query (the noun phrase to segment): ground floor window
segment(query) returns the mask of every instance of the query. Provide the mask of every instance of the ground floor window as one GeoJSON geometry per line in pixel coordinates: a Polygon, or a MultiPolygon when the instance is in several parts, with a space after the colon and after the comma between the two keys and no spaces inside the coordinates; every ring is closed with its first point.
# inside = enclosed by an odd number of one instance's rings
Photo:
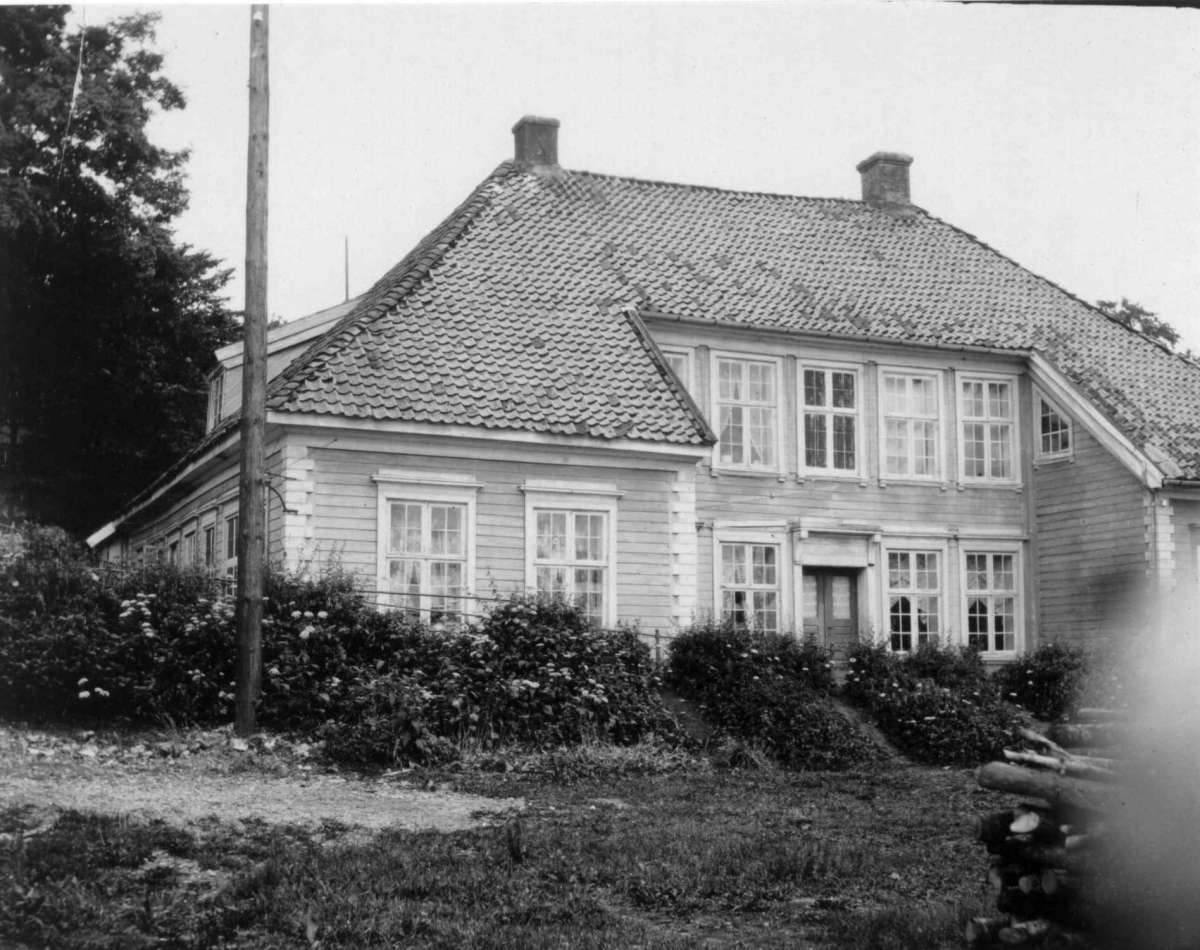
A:
{"type": "Polygon", "coordinates": [[[608,528],[607,513],[603,511],[534,508],[535,535],[534,586],[537,595],[562,598],[578,604],[588,618],[599,625],[605,623],[605,595],[609,568],[607,547],[608,528]]]}
{"type": "Polygon", "coordinates": [[[780,591],[779,544],[738,543],[720,543],[720,597],[722,620],[774,634],[780,630],[780,591]]]}
{"type": "Polygon", "coordinates": [[[889,551],[887,560],[888,570],[888,618],[891,650],[907,652],[925,643],[936,642],[941,630],[940,592],[941,588],[940,561],[938,553],[930,551],[889,551]]]}
{"type": "Polygon", "coordinates": [[[224,572],[227,578],[235,578],[237,571],[238,540],[239,526],[239,515],[235,513],[225,518],[225,561],[224,572]]]}
{"type": "Polygon", "coordinates": [[[403,499],[388,499],[388,533],[386,549],[386,574],[391,606],[397,607],[415,620],[425,616],[432,622],[460,619],[463,611],[463,599],[466,593],[467,539],[467,506],[463,504],[432,502],[403,499]]]}
{"type": "Polygon", "coordinates": [[[965,557],[965,585],[967,641],[970,646],[985,652],[1011,652],[1017,649],[1018,599],[1018,588],[1016,555],[1012,553],[966,552],[965,557]]]}

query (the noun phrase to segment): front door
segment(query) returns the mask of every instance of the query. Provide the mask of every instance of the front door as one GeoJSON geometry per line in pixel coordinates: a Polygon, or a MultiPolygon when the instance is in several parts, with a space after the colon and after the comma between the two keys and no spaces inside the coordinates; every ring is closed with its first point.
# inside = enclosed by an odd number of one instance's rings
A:
{"type": "Polygon", "coordinates": [[[831,651],[836,659],[844,659],[847,651],[857,640],[857,571],[804,567],[803,572],[803,632],[806,637],[811,637],[831,651]]]}

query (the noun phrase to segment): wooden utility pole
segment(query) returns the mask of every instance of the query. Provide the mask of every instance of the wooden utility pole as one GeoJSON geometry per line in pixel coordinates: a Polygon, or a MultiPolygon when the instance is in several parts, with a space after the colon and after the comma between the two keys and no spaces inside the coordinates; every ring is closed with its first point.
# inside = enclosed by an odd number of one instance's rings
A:
{"type": "Polygon", "coordinates": [[[265,539],[264,447],[266,372],[268,170],[269,87],[268,70],[268,5],[256,4],[251,7],[249,86],[249,125],[246,224],[246,263],[242,402],[236,619],[238,635],[238,657],[235,729],[242,736],[256,732],[256,709],[261,683],[261,641],[265,539]]]}

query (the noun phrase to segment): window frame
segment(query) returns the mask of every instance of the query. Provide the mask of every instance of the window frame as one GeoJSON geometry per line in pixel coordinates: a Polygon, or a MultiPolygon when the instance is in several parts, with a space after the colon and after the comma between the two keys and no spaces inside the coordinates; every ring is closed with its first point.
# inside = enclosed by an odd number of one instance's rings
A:
{"type": "MultiPolygon", "coordinates": [[[[784,361],[782,357],[727,350],[712,350],[709,359],[709,368],[711,423],[718,440],[713,447],[712,468],[719,472],[778,475],[785,471],[783,431],[786,408],[784,393],[784,361]],[[765,364],[773,367],[775,389],[773,437],[771,443],[775,459],[770,465],[760,465],[722,460],[721,424],[720,369],[721,361],[765,364]]],[[[739,405],[754,405],[743,403],[739,405]]]]}
{"type": "Polygon", "coordinates": [[[785,633],[796,628],[794,587],[796,582],[796,566],[794,562],[790,529],[786,523],[773,523],[749,525],[715,523],[713,529],[712,538],[711,573],[713,617],[720,623],[723,619],[722,546],[728,544],[771,545],[778,548],[778,633],[785,633]]]}
{"type": "MultiPolygon", "coordinates": [[[[617,575],[620,568],[618,545],[618,501],[623,494],[616,484],[562,480],[538,479],[527,479],[521,487],[525,500],[525,585],[527,593],[534,596],[538,595],[537,584],[537,512],[542,511],[565,511],[569,513],[600,513],[606,516],[605,549],[606,558],[603,593],[602,627],[616,626],[618,615],[617,592],[617,575]]],[[[584,566],[595,567],[590,561],[584,566]]]]}
{"type": "Polygon", "coordinates": [[[950,643],[952,634],[951,615],[948,611],[948,598],[950,578],[947,547],[945,543],[932,542],[927,538],[901,538],[887,539],[882,546],[880,565],[881,618],[884,638],[890,652],[900,655],[905,655],[920,647],[920,633],[916,629],[909,631],[914,639],[910,650],[893,649],[891,645],[891,597],[895,592],[890,583],[890,558],[892,554],[932,554],[938,557],[937,587],[933,590],[925,590],[914,587],[905,589],[899,594],[935,596],[938,601],[939,630],[926,636],[943,645],[950,643]]]}
{"type": "Polygon", "coordinates": [[[235,504],[232,511],[224,514],[223,521],[225,556],[222,562],[222,574],[227,578],[236,579],[237,575],[240,513],[237,505],[235,504]]]}
{"type": "Polygon", "coordinates": [[[1074,419],[1067,413],[1062,410],[1058,402],[1050,398],[1039,386],[1033,386],[1033,418],[1031,428],[1035,462],[1046,462],[1074,459],[1077,431],[1074,419]],[[1043,403],[1066,424],[1066,431],[1068,438],[1068,449],[1053,452],[1043,451],[1041,424],[1042,416],[1041,407],[1043,403]]]}
{"type": "MultiPolygon", "coordinates": [[[[797,360],[796,394],[796,433],[798,456],[797,463],[799,473],[807,478],[839,478],[861,480],[865,473],[863,375],[861,365],[819,360],[809,361],[797,360]],[[856,404],[853,411],[835,410],[829,405],[820,411],[829,420],[835,415],[851,416],[855,421],[854,451],[855,455],[855,465],[853,469],[839,469],[832,467],[810,467],[807,463],[805,416],[809,413],[805,398],[805,370],[823,371],[827,374],[838,373],[850,373],[854,378],[856,404]]],[[[829,430],[826,457],[832,462],[833,445],[831,424],[829,430]]],[[[833,380],[827,379],[827,390],[833,380]]]]}
{"type": "Polygon", "coordinates": [[[956,432],[958,455],[958,476],[961,483],[968,485],[995,485],[1010,486],[1020,484],[1022,479],[1020,416],[1020,386],[1018,377],[1005,373],[956,371],[955,378],[956,432]],[[982,475],[967,475],[965,427],[968,422],[980,422],[986,426],[985,447],[985,468],[990,468],[991,427],[996,421],[989,417],[967,419],[964,410],[963,384],[974,381],[983,384],[1002,382],[1010,386],[1010,409],[1009,424],[1011,428],[1009,443],[1011,463],[1011,475],[999,477],[986,473],[982,475]]]}
{"type": "MultiPolygon", "coordinates": [[[[899,365],[879,365],[877,375],[877,406],[878,476],[881,482],[932,484],[944,482],[946,469],[946,442],[944,432],[946,416],[945,395],[945,372],[941,370],[899,365]],[[899,376],[932,380],[936,398],[936,411],[934,432],[933,472],[929,474],[916,474],[912,473],[894,474],[887,471],[887,424],[888,416],[886,380],[890,376],[899,376]]],[[[911,467],[913,442],[910,432],[908,447],[908,461],[911,467]]],[[[904,416],[909,420],[925,417],[904,416]]]]}
{"type": "Polygon", "coordinates": [[[1013,614],[1013,648],[1008,650],[993,650],[995,630],[988,630],[988,649],[980,651],[982,657],[991,660],[1013,659],[1024,650],[1025,628],[1024,614],[1026,601],[1023,567],[1022,545],[987,539],[976,540],[965,539],[960,542],[959,565],[959,586],[961,641],[963,646],[970,646],[969,601],[974,593],[989,597],[989,618],[994,618],[994,613],[991,609],[991,599],[996,596],[1011,595],[1014,601],[1013,614]],[[1013,557],[1013,590],[1007,591],[991,587],[981,591],[968,590],[968,559],[969,555],[986,555],[988,559],[989,583],[993,572],[992,558],[997,555],[1013,557]]]}
{"type": "MultiPolygon", "coordinates": [[[[371,476],[377,487],[376,603],[381,610],[407,609],[391,602],[390,561],[405,558],[390,551],[391,507],[397,503],[420,504],[426,512],[430,505],[464,505],[463,528],[463,592],[458,608],[458,616],[448,622],[459,623],[467,615],[477,612],[473,609],[476,584],[477,496],[482,485],[470,476],[453,473],[439,473],[381,470],[371,476]]],[[[433,615],[435,594],[423,586],[419,592],[417,612],[422,620],[429,622],[433,615]]],[[[438,559],[432,552],[409,557],[427,563],[438,559]]],[[[427,584],[428,578],[423,567],[421,584],[427,584]]],[[[423,533],[428,531],[426,517],[423,521],[423,533]]],[[[457,556],[441,559],[460,561],[457,556]]]]}

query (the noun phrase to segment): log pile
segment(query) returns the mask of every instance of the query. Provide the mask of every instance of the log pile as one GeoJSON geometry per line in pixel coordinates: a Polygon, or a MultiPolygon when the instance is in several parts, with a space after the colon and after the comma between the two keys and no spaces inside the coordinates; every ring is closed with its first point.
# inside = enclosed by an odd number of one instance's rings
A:
{"type": "Polygon", "coordinates": [[[1087,723],[1072,727],[1077,733],[1056,732],[1063,744],[1029,729],[1020,732],[1028,748],[1004,751],[1005,761],[988,763],[977,771],[978,785],[1022,797],[1012,809],[980,818],[977,836],[990,855],[987,882],[996,896],[997,915],[972,919],[966,926],[966,942],[973,947],[1038,947],[1054,950],[1095,947],[1101,908],[1097,879],[1108,863],[1106,817],[1117,813],[1122,794],[1119,759],[1070,752],[1064,746],[1092,745],[1096,736],[1116,737],[1120,727],[1106,711],[1096,710],[1087,723]]]}

